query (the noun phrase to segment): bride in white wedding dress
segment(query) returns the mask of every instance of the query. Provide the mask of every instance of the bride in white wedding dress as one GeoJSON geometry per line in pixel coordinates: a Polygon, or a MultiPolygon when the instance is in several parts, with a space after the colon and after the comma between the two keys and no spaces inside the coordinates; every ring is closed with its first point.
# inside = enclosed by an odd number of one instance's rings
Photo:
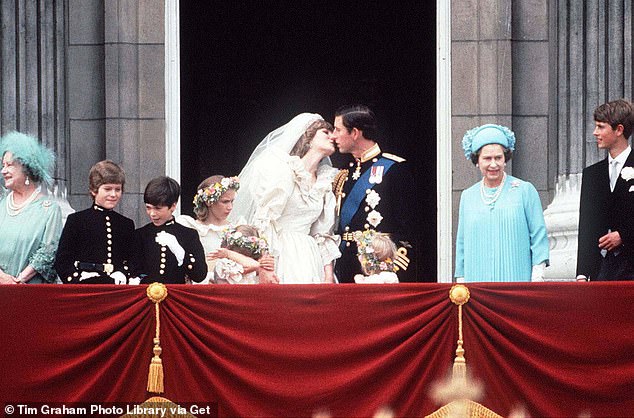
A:
{"type": "Polygon", "coordinates": [[[338,170],[332,167],[329,157],[336,150],[330,138],[331,125],[318,114],[303,113],[295,117],[285,125],[269,133],[256,149],[240,174],[241,188],[236,198],[231,217],[244,217],[250,225],[255,226],[267,240],[272,254],[276,260],[276,273],[281,283],[334,283],[333,261],[341,255],[338,248],[339,237],[333,234],[335,219],[335,199],[332,189],[332,182],[338,170]]]}

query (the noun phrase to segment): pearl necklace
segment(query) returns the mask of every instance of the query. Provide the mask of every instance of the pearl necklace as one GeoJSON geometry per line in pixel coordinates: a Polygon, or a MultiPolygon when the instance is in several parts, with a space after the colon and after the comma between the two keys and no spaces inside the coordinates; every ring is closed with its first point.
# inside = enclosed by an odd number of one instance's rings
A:
{"type": "Polygon", "coordinates": [[[484,179],[482,180],[480,190],[481,198],[483,203],[493,208],[493,206],[500,196],[502,192],[505,183],[506,177],[506,173],[504,172],[502,181],[495,192],[492,194],[487,194],[485,185],[484,184],[484,179]]]}
{"type": "Polygon", "coordinates": [[[6,201],[6,205],[7,213],[11,216],[16,216],[26,207],[35,200],[41,191],[41,186],[38,186],[33,192],[25,201],[18,205],[14,201],[14,193],[12,190],[7,197],[6,201]]]}

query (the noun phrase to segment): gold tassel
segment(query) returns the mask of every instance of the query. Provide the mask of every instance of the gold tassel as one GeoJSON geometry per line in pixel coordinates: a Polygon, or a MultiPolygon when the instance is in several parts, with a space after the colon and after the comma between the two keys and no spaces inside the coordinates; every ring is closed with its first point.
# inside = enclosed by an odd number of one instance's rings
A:
{"type": "Polygon", "coordinates": [[[470,293],[467,287],[461,284],[452,286],[450,293],[450,300],[458,306],[458,331],[459,337],[457,342],[458,346],[456,350],[456,355],[453,366],[452,375],[453,379],[464,381],[466,380],[466,361],[464,355],[465,351],[463,347],[463,333],[462,312],[462,308],[465,303],[467,303],[470,297],[470,293]]]}
{"type": "Polygon", "coordinates": [[[458,346],[456,350],[456,356],[454,360],[453,369],[452,373],[453,379],[458,379],[462,380],[466,379],[466,361],[464,357],[464,353],[462,331],[462,305],[458,305],[459,319],[459,335],[458,346]]]}
{"type": "Polygon", "coordinates": [[[162,360],[160,357],[162,350],[160,343],[160,316],[159,305],[167,296],[167,289],[162,283],[154,283],[147,287],[147,296],[155,305],[156,332],[153,341],[154,345],[153,352],[154,355],[151,361],[149,368],[147,387],[147,391],[153,393],[164,393],[164,373],[162,360]]]}
{"type": "Polygon", "coordinates": [[[162,350],[160,346],[160,341],[157,337],[153,340],[155,345],[153,350],[154,356],[151,361],[149,368],[148,380],[147,387],[147,392],[158,393],[164,393],[164,374],[162,360],[160,357],[162,350]]]}

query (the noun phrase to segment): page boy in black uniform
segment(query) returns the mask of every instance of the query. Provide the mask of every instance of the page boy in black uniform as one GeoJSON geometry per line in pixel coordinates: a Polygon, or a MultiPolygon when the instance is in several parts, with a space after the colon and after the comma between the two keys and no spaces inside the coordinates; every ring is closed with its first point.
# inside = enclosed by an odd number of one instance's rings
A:
{"type": "Polygon", "coordinates": [[[135,228],[134,221],[114,211],[121,198],[125,183],[125,173],[118,165],[108,159],[94,164],[89,173],[89,189],[94,201],[90,208],[69,215],[61,235],[54,266],[62,282],[68,284],[126,284],[134,268],[131,264],[134,258],[132,242],[135,228]]]}
{"type": "Polygon", "coordinates": [[[203,247],[195,230],[176,223],[173,214],[181,192],[180,185],[172,178],[161,176],[150,181],[146,187],[144,194],[144,199],[146,210],[151,222],[141,228],[137,229],[135,233],[135,244],[138,256],[138,272],[142,284],[157,282],[168,284],[186,284],[186,278],[199,283],[206,277],[207,269],[203,247]]]}

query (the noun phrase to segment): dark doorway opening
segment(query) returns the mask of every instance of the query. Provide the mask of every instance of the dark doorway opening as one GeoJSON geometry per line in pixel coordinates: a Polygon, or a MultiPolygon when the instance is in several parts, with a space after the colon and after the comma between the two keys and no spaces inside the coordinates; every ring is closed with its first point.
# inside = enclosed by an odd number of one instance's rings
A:
{"type": "MultiPolygon", "coordinates": [[[[376,113],[382,128],[381,148],[410,161],[414,168],[416,189],[411,201],[418,220],[417,275],[419,281],[436,281],[436,120],[435,97],[435,2],[378,2],[300,1],[293,2],[202,2],[180,1],[181,51],[181,153],[183,197],[182,213],[191,213],[193,196],[197,185],[204,178],[214,174],[237,175],[257,143],[270,131],[302,112],[316,112],[332,122],[335,110],[342,105],[360,103],[369,105],[376,113]]],[[[334,165],[341,161],[335,154],[334,165]]]]}

